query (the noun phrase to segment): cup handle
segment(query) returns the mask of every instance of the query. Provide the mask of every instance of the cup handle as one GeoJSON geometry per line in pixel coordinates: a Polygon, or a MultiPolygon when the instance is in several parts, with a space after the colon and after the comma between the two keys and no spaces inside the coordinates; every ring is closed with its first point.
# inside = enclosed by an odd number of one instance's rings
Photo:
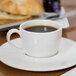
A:
{"type": "Polygon", "coordinates": [[[22,49],[22,48],[15,45],[11,42],[10,38],[13,33],[16,33],[20,35],[21,37],[21,34],[19,30],[15,29],[12,29],[8,31],[7,36],[7,40],[9,44],[17,48],[22,49]]]}

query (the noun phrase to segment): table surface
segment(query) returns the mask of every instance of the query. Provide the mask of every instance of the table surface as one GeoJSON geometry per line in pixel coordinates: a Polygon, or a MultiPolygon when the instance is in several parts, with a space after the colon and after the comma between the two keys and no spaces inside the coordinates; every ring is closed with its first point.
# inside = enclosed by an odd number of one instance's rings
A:
{"type": "MultiPolygon", "coordinates": [[[[53,72],[29,72],[29,71],[22,71],[22,70],[14,69],[14,68],[12,68],[2,63],[2,62],[0,62],[0,76],[30,76],[31,75],[31,76],[59,76],[64,73],[72,69],[72,68],[76,67],[76,66],[71,67],[63,70],[65,70],[53,71],[53,72]]],[[[68,18],[70,24],[70,27],[66,29],[63,30],[63,37],[76,41],[76,15],[68,18]]],[[[67,4],[67,2],[65,2],[65,0],[62,0],[63,1],[62,3],[64,4],[62,4],[65,8],[66,11],[68,11],[75,9],[74,7],[76,7],[74,4],[71,5],[71,4],[67,4]]],[[[7,31],[0,32],[0,45],[1,45],[6,42],[7,40],[6,40],[6,33],[7,33],[7,31]]],[[[13,39],[19,37],[17,34],[14,34],[12,35],[11,39],[13,39]]],[[[71,3],[72,2],[72,0],[70,0],[70,2],[69,3],[71,3]]],[[[69,0],[68,0],[69,1],[69,0]]],[[[75,0],[74,0],[75,1],[75,0]]],[[[74,3],[74,2],[73,2],[74,3]]]]}

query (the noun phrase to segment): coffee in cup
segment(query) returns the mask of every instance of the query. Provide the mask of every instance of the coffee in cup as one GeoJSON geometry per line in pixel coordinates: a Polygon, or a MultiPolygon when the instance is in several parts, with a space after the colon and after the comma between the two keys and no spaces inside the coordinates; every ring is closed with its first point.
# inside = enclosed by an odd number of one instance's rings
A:
{"type": "Polygon", "coordinates": [[[25,28],[24,29],[31,32],[35,32],[42,33],[51,32],[57,30],[57,28],[50,25],[51,26],[45,25],[35,25],[25,28]]]}

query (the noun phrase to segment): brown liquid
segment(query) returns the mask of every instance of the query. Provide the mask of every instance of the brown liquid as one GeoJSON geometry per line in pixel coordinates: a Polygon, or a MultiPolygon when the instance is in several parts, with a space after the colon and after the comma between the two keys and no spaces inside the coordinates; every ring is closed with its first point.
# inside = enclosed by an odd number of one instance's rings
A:
{"type": "Polygon", "coordinates": [[[37,25],[35,26],[36,25],[25,28],[24,29],[31,32],[35,32],[42,33],[55,31],[58,29],[55,27],[49,26],[45,25],[47,26],[41,25],[37,25]]]}

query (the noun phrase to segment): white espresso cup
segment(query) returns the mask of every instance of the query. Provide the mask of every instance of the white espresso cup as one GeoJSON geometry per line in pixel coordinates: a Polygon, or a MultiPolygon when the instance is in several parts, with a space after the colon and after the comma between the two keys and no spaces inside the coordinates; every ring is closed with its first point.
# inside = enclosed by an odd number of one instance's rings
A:
{"type": "Polygon", "coordinates": [[[13,46],[17,47],[17,48],[25,51],[23,52],[29,56],[38,57],[47,57],[55,55],[59,50],[60,38],[61,40],[62,34],[62,28],[60,24],[55,21],[47,20],[31,20],[27,21],[20,25],[19,30],[15,29],[10,29],[12,30],[8,31],[7,35],[7,39],[8,43],[9,43],[13,46]],[[34,26],[42,26],[40,25],[45,26],[51,26],[57,28],[57,30],[50,32],[32,32],[25,30],[27,27],[34,26]],[[15,45],[11,43],[10,36],[14,33],[18,33],[20,35],[21,41],[23,45],[22,46],[24,47],[20,48],[17,46],[19,45],[15,45]]]}

